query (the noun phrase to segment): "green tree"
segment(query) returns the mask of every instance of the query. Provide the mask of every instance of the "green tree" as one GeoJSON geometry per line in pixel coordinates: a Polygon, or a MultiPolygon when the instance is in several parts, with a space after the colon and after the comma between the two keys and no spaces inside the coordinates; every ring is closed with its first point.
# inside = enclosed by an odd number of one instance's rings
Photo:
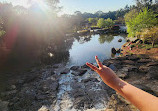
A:
{"type": "Polygon", "coordinates": [[[100,18],[97,23],[97,26],[100,28],[104,28],[105,27],[105,23],[103,18],[100,18]]]}
{"type": "Polygon", "coordinates": [[[142,37],[140,38],[144,38],[142,39],[147,40],[151,42],[152,43],[152,47],[154,47],[156,39],[157,41],[158,39],[158,27],[154,27],[149,29],[144,29],[142,33],[142,37]]]}
{"type": "Polygon", "coordinates": [[[105,28],[111,28],[115,23],[112,19],[108,18],[109,19],[105,19],[104,24],[105,28]]]}
{"type": "Polygon", "coordinates": [[[133,37],[135,36],[137,32],[141,32],[143,29],[148,28],[154,27],[154,26],[158,24],[158,19],[156,17],[157,15],[152,12],[153,11],[146,9],[148,8],[144,8],[142,12],[141,10],[138,14],[132,15],[131,11],[126,15],[125,20],[127,28],[127,32],[129,33],[128,35],[129,37],[133,37]],[[129,17],[132,16],[131,18],[129,17]],[[131,13],[130,15],[129,13],[130,13],[131,13]]]}
{"type": "Polygon", "coordinates": [[[91,23],[94,27],[96,25],[97,21],[97,19],[95,18],[88,18],[89,23],[91,23]]]}

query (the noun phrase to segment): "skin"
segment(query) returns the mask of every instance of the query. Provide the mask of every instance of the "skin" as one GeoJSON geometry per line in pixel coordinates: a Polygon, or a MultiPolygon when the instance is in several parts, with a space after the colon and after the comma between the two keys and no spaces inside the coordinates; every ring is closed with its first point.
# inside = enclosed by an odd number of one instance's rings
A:
{"type": "Polygon", "coordinates": [[[158,111],[158,98],[140,89],[139,89],[132,85],[122,80],[117,76],[116,75],[111,69],[103,65],[102,64],[99,60],[97,56],[95,58],[97,63],[99,67],[99,68],[89,63],[86,63],[87,65],[88,66],[93,70],[98,73],[104,82],[106,84],[112,88],[120,94],[134,105],[140,110],[143,111],[158,111]]]}

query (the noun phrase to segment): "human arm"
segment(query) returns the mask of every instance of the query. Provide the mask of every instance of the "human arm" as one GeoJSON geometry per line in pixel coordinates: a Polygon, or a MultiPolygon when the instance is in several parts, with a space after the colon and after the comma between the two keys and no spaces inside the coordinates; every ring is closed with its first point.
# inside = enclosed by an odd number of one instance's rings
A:
{"type": "Polygon", "coordinates": [[[88,66],[99,74],[104,82],[105,83],[112,88],[122,95],[122,96],[128,100],[139,109],[142,111],[158,111],[158,98],[140,89],[139,89],[132,85],[122,80],[117,76],[116,75],[111,69],[103,65],[102,64],[99,60],[98,57],[95,57],[96,60],[99,67],[98,69],[96,66],[95,66],[89,63],[87,63],[88,66]]]}

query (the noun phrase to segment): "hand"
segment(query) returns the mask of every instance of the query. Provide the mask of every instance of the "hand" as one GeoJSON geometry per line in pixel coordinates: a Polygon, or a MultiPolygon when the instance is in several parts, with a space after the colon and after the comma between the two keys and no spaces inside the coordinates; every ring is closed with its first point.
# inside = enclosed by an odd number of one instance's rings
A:
{"type": "Polygon", "coordinates": [[[91,68],[91,69],[98,73],[104,82],[105,83],[109,86],[114,89],[116,88],[118,84],[120,79],[116,76],[116,75],[109,67],[102,65],[102,64],[99,60],[97,56],[95,58],[97,63],[99,67],[99,68],[89,63],[87,63],[85,64],[91,68]]]}

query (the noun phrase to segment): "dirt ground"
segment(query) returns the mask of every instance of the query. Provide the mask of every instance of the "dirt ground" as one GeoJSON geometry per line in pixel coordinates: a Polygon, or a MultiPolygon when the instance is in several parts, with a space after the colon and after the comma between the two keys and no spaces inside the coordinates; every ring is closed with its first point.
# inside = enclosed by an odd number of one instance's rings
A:
{"type": "MultiPolygon", "coordinates": [[[[149,49],[143,48],[138,48],[137,44],[136,46],[132,48],[132,51],[129,44],[129,46],[126,46],[130,43],[128,42],[126,43],[122,46],[122,51],[123,49],[122,53],[124,57],[124,55],[135,54],[145,54],[149,56],[150,58],[158,60],[158,48],[153,48],[149,49]]],[[[135,44],[130,44],[133,45],[135,44]]]]}

